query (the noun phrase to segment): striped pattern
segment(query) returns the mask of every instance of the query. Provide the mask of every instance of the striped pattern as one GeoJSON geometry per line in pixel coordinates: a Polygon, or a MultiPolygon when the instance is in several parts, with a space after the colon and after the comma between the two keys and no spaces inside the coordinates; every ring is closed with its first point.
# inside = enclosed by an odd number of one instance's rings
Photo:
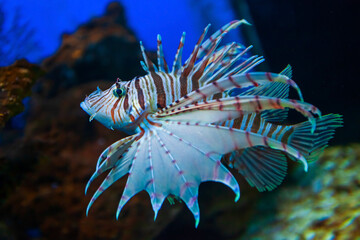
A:
{"type": "Polygon", "coordinates": [[[153,63],[146,53],[143,44],[139,42],[144,61],[140,62],[147,75],[128,81],[119,80],[105,91],[98,90],[88,96],[80,106],[90,115],[90,120],[96,119],[109,128],[122,130],[132,135],[111,145],[100,155],[95,170],[86,187],[86,193],[92,182],[100,175],[109,170],[108,174],[94,194],[87,208],[87,213],[94,202],[106,189],[123,176],[129,174],[116,214],[117,219],[125,204],[136,194],[143,190],[147,191],[156,217],[166,197],[172,196],[183,201],[194,216],[196,227],[199,222],[198,190],[201,182],[208,181],[220,182],[232,189],[235,194],[235,202],[240,198],[240,189],[234,177],[224,165],[234,168],[246,179],[249,184],[261,191],[269,191],[277,187],[283,180],[286,174],[288,158],[302,163],[306,172],[308,168],[308,161],[315,160],[333,136],[336,128],[342,126],[342,116],[334,114],[322,116],[320,110],[308,103],[304,102],[300,89],[292,79],[292,71],[289,65],[279,74],[263,72],[249,72],[264,60],[262,56],[248,56],[252,46],[245,47],[238,43],[219,45],[226,33],[242,24],[249,24],[244,20],[230,22],[205,40],[205,36],[210,25],[206,27],[189,58],[182,64],[182,53],[186,34],[182,34],[171,71],[164,58],[161,35],[157,35],[157,65],[153,63]],[[289,109],[297,111],[309,120],[293,125],[284,125],[289,109]],[[288,99],[290,86],[298,92],[299,100],[288,99]]]}
{"type": "MultiPolygon", "coordinates": [[[[246,22],[244,19],[240,21],[234,21],[226,25],[221,29],[213,34],[210,38],[203,42],[204,37],[210,25],[206,27],[188,60],[182,65],[182,51],[185,39],[185,33],[182,35],[171,72],[169,72],[167,64],[164,58],[162,44],[161,36],[158,35],[157,59],[158,67],[153,63],[147,55],[141,41],[140,44],[144,61],[142,63],[143,69],[149,73],[145,76],[136,78],[129,82],[119,82],[119,86],[127,88],[127,93],[124,98],[118,99],[111,92],[116,88],[115,84],[106,91],[97,91],[93,93],[84,101],[94,114],[106,116],[111,116],[111,121],[104,125],[114,129],[126,129],[127,132],[136,132],[137,119],[141,119],[141,115],[144,111],[155,112],[158,110],[187,99],[192,99],[189,93],[199,91],[204,91],[205,96],[200,92],[200,96],[192,101],[200,101],[204,99],[212,99],[215,94],[226,89],[220,88],[207,90],[201,90],[211,81],[216,86],[223,84],[224,80],[217,84],[216,80],[224,78],[226,82],[231,82],[231,85],[227,84],[226,88],[239,87],[241,83],[237,84],[233,79],[238,80],[237,75],[231,77],[230,73],[242,74],[249,71],[254,67],[263,61],[263,58],[254,56],[247,58],[244,57],[252,47],[245,48],[241,45],[233,43],[217,49],[219,44],[226,33],[230,30],[246,22]],[[232,72],[227,71],[240,61],[233,69],[232,72]],[[197,61],[202,57],[202,61],[197,61]]],[[[181,104],[186,105],[187,101],[181,104]]],[[[249,83],[243,83],[244,86],[249,83]]]]}

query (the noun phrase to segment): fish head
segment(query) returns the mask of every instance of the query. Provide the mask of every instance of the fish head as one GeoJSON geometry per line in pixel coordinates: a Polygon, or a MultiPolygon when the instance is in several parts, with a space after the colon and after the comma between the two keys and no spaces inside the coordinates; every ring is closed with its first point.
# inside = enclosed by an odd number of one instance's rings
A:
{"type": "Polygon", "coordinates": [[[134,117],[131,115],[132,111],[131,97],[131,91],[129,91],[129,82],[118,80],[109,88],[103,91],[98,87],[96,91],[93,92],[88,96],[85,99],[80,105],[83,110],[90,115],[90,122],[94,119],[98,121],[108,128],[113,129],[124,130],[126,133],[127,128],[130,128],[134,121],[134,117]]]}

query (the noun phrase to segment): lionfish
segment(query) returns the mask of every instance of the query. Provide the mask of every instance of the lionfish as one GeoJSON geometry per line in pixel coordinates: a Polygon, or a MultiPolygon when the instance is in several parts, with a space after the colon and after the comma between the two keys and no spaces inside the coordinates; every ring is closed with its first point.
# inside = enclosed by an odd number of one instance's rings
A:
{"type": "Polygon", "coordinates": [[[261,191],[271,190],[277,187],[285,177],[287,169],[287,158],[302,163],[306,172],[308,168],[308,162],[315,160],[333,136],[334,129],[342,125],[342,117],[336,113],[322,116],[318,108],[304,101],[298,85],[291,79],[292,71],[289,64],[280,74],[265,72],[249,72],[256,66],[265,60],[260,56],[247,57],[252,46],[247,47],[235,42],[219,47],[219,44],[227,32],[243,24],[248,24],[247,20],[237,20],[229,23],[203,41],[210,24],[205,29],[189,58],[182,65],[182,53],[185,37],[183,32],[171,71],[164,58],[161,37],[157,35],[157,67],[148,57],[141,42],[140,47],[144,59],[141,64],[147,75],[127,81],[117,80],[111,87],[104,91],[98,89],[85,98],[81,106],[90,116],[90,121],[95,119],[109,128],[123,131],[131,135],[114,143],[103,151],[97,162],[96,169],[87,184],[85,194],[95,178],[106,171],[110,170],[90,201],[86,213],[100,194],[116,181],[128,173],[127,181],[117,209],[116,218],[127,201],[142,190],[148,191],[155,216],[155,220],[165,198],[177,198],[185,203],[194,216],[196,228],[200,220],[198,200],[198,191],[200,183],[207,181],[221,182],[231,188],[235,194],[235,202],[240,198],[240,190],[237,181],[225,165],[236,170],[243,175],[249,184],[261,191]],[[287,118],[289,109],[294,109],[306,117],[307,121],[291,125],[283,124],[287,118]],[[295,88],[299,96],[299,100],[288,99],[289,87],[295,88]]]}

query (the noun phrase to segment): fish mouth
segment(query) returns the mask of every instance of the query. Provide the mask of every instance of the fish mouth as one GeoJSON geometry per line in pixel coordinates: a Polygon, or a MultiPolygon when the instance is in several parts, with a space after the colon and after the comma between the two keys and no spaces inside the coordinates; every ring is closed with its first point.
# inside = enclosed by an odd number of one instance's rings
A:
{"type": "Polygon", "coordinates": [[[98,87],[97,88],[97,89],[84,99],[84,101],[80,103],[80,107],[86,112],[90,115],[92,115],[94,112],[94,106],[91,106],[91,103],[93,103],[97,101],[98,98],[102,96],[103,91],[98,87]]]}
{"type": "Polygon", "coordinates": [[[92,115],[91,108],[89,105],[88,101],[84,100],[86,101],[84,101],[80,103],[80,107],[87,113],[90,115],[92,115]]]}

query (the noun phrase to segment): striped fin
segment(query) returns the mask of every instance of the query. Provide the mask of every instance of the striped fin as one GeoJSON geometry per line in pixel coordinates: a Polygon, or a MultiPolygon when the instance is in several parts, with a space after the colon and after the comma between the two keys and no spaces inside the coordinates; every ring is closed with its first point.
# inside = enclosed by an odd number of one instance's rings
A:
{"type": "Polygon", "coordinates": [[[207,146],[211,146],[211,152],[218,154],[226,154],[241,149],[256,146],[262,146],[283,151],[299,161],[303,163],[305,172],[309,168],[306,160],[298,150],[291,146],[275,139],[264,136],[260,134],[238,129],[224,127],[217,125],[213,125],[205,123],[178,121],[172,121],[166,120],[162,127],[185,139],[191,139],[191,142],[198,144],[200,148],[207,146]]]}
{"type": "MultiPolygon", "coordinates": [[[[218,51],[214,52],[215,49],[213,48],[209,51],[205,58],[201,60],[198,64],[198,65],[206,63],[206,68],[202,75],[200,76],[198,80],[201,87],[204,83],[204,79],[208,79],[216,70],[223,67],[223,61],[229,54],[232,48],[234,48],[235,44],[233,43],[225,46],[220,50],[216,50],[218,51]]],[[[218,46],[214,44],[214,47],[218,46]]],[[[229,62],[225,63],[229,65],[229,62]]]]}
{"type": "MultiPolygon", "coordinates": [[[[227,32],[243,23],[248,23],[244,20],[239,21],[234,21],[226,25],[210,37],[205,43],[201,44],[210,24],[205,29],[194,49],[191,55],[185,63],[181,74],[180,81],[182,85],[192,84],[191,83],[187,83],[188,77],[191,77],[193,87],[192,89],[194,90],[203,85],[205,81],[209,82],[214,81],[222,77],[229,68],[247,52],[250,48],[246,49],[241,45],[237,43],[228,44],[223,48],[217,48],[220,42],[227,32]],[[194,63],[202,58],[196,65],[194,63]],[[242,52],[238,49],[245,49],[242,52]],[[216,71],[215,75],[211,76],[214,72],[216,71]],[[206,71],[204,71],[206,67],[206,71]]],[[[249,70],[262,61],[260,61],[256,64],[251,65],[244,67],[249,70]]]]}
{"type": "Polygon", "coordinates": [[[85,195],[90,185],[95,178],[107,170],[113,168],[117,165],[121,163],[121,161],[119,161],[123,156],[130,149],[128,149],[135,139],[135,135],[134,135],[122,139],[114,143],[104,150],[103,152],[98,159],[96,170],[88,182],[85,191],[85,195]]]}
{"type": "MultiPolygon", "coordinates": [[[[184,67],[179,79],[179,81],[181,88],[181,96],[186,95],[190,89],[194,90],[198,89],[201,84],[198,78],[203,78],[205,69],[209,69],[212,64],[214,52],[221,40],[221,38],[216,40],[212,46],[212,47],[204,57],[204,58],[195,65],[194,66],[195,62],[194,58],[198,48],[195,48],[194,51],[192,61],[188,62],[188,64],[184,67]]],[[[220,61],[218,60],[222,58],[227,55],[226,51],[230,49],[233,44],[222,51],[224,52],[214,61],[220,61]]],[[[198,42],[202,41],[201,37],[198,42]]]]}
{"type": "Polygon", "coordinates": [[[220,69],[212,76],[205,81],[204,84],[208,84],[212,82],[221,78],[225,78],[232,75],[241,74],[251,71],[251,70],[264,61],[264,59],[261,55],[260,57],[256,55],[250,57],[246,59],[235,67],[230,71],[229,70],[235,62],[236,63],[239,59],[243,58],[243,54],[250,49],[251,46],[247,48],[236,57],[226,64],[221,67],[223,68],[220,69]]]}
{"type": "Polygon", "coordinates": [[[201,84],[200,78],[201,79],[211,74],[217,66],[219,66],[223,59],[227,56],[230,51],[235,45],[235,43],[229,44],[225,46],[222,50],[216,50],[217,47],[221,40],[221,38],[216,40],[212,46],[212,47],[207,53],[202,60],[197,63],[191,70],[189,74],[190,75],[199,75],[197,81],[201,84]],[[202,70],[201,74],[197,74],[201,68],[202,70]]]}
{"type": "Polygon", "coordinates": [[[159,72],[160,71],[167,73],[169,72],[167,64],[165,60],[164,54],[163,51],[161,36],[158,33],[157,38],[157,56],[159,72]]]}
{"type": "Polygon", "coordinates": [[[261,192],[266,191],[270,191],[276,188],[282,182],[286,175],[287,171],[287,160],[285,155],[281,151],[274,149],[268,148],[261,146],[256,146],[251,148],[247,148],[242,151],[235,151],[231,154],[230,161],[229,165],[238,170],[240,174],[242,174],[250,185],[250,186],[255,187],[261,192]]]}
{"type": "MultiPolygon", "coordinates": [[[[251,87],[249,90],[241,92],[241,89],[232,89],[228,95],[233,96],[240,95],[238,96],[252,95],[256,95],[272,97],[287,99],[289,94],[289,85],[278,82],[272,82],[265,84],[258,87],[251,87]],[[236,94],[238,90],[239,94],[236,94]]],[[[263,111],[261,115],[267,122],[280,123],[286,120],[288,115],[288,108],[284,109],[272,110],[263,111]]],[[[287,65],[285,69],[279,73],[284,75],[291,79],[292,75],[292,69],[290,65],[287,65]]]]}
{"type": "Polygon", "coordinates": [[[115,158],[117,158],[126,151],[126,148],[128,148],[130,143],[131,144],[134,140],[134,136],[130,136],[119,140],[111,145],[103,151],[99,157],[97,162],[96,169],[99,169],[105,162],[106,161],[110,162],[114,161],[115,158]]]}
{"type": "MultiPolygon", "coordinates": [[[[217,46],[217,44],[213,44],[215,45],[209,50],[207,55],[200,61],[195,65],[189,74],[189,77],[186,78],[189,80],[191,80],[191,82],[187,81],[191,84],[193,91],[199,88],[203,84],[198,80],[209,74],[208,71],[214,63],[215,60],[215,62],[220,61],[220,59],[224,56],[226,56],[226,52],[230,49],[232,45],[229,46],[223,50],[221,54],[218,55],[216,59],[214,59],[214,55],[217,53],[214,53],[214,52],[217,46]]],[[[179,80],[185,80],[185,77],[182,75],[183,77],[179,80]]],[[[183,86],[184,82],[186,81],[183,81],[183,83],[180,82],[183,86]]],[[[218,42],[220,41],[219,39],[218,42]]]]}
{"type": "Polygon", "coordinates": [[[163,119],[187,121],[200,121],[214,123],[220,122],[237,118],[246,114],[254,112],[259,112],[270,109],[278,109],[291,108],[298,111],[308,118],[312,125],[312,128],[315,128],[315,119],[313,114],[321,115],[320,111],[314,106],[310,104],[294,100],[288,100],[277,98],[258,96],[242,96],[238,97],[233,97],[218,99],[177,108],[172,110],[166,110],[162,112],[158,112],[153,116],[159,119],[163,118],[163,119]]]}
{"type": "MultiPolygon", "coordinates": [[[[197,58],[198,53],[200,49],[200,46],[210,26],[210,23],[204,30],[197,43],[195,46],[193,51],[187,61],[185,62],[182,73],[181,74],[180,81],[181,81],[183,77],[186,80],[190,73],[193,69],[195,62],[197,58]]],[[[221,41],[216,41],[215,46],[212,48],[215,49],[217,45],[221,41]]]]}
{"type": "Polygon", "coordinates": [[[288,64],[285,68],[285,69],[280,72],[280,74],[285,75],[289,78],[291,79],[292,77],[292,68],[290,64],[288,64]]]}
{"type": "Polygon", "coordinates": [[[263,85],[261,85],[257,87],[253,87],[247,91],[236,94],[236,92],[232,90],[232,93],[229,94],[232,96],[238,96],[255,95],[273,97],[285,99],[288,98],[289,92],[289,85],[281,82],[270,82],[263,85]]]}
{"type": "Polygon", "coordinates": [[[289,145],[294,147],[300,151],[310,162],[317,160],[319,156],[322,152],[325,147],[326,149],[329,140],[332,139],[336,128],[341,127],[343,124],[342,116],[338,114],[329,114],[320,117],[316,119],[316,128],[313,134],[311,132],[311,126],[308,122],[304,122],[296,125],[294,125],[294,129],[293,133],[289,136],[288,141],[289,145]]]}
{"type": "Polygon", "coordinates": [[[172,74],[173,74],[177,75],[180,70],[181,70],[182,52],[185,40],[185,36],[186,34],[184,31],[180,40],[179,46],[178,48],[175,56],[173,65],[172,70],[172,74]]]}
{"type": "MultiPolygon", "coordinates": [[[[289,85],[278,82],[271,82],[266,84],[265,84],[258,87],[253,87],[250,89],[244,92],[238,94],[238,96],[255,95],[272,97],[284,99],[287,99],[289,94],[289,85]]],[[[261,117],[265,119],[266,121],[276,123],[280,123],[287,119],[288,113],[288,108],[284,108],[286,109],[270,110],[264,111],[262,112],[261,117]]],[[[232,89],[229,95],[231,96],[235,96],[236,94],[236,90],[238,89],[232,89]]]]}
{"type": "MultiPolygon", "coordinates": [[[[193,214],[197,226],[199,222],[198,189],[201,182],[208,181],[214,181],[223,183],[228,186],[235,192],[236,196],[235,200],[239,200],[240,192],[239,187],[235,179],[232,175],[220,162],[221,154],[210,153],[210,147],[198,146],[191,141],[179,136],[168,128],[156,127],[150,131],[146,131],[143,137],[134,142],[123,159],[131,162],[131,168],[126,170],[129,173],[126,185],[117,210],[117,218],[122,208],[130,198],[140,191],[145,190],[149,193],[156,219],[158,211],[167,195],[171,194],[180,198],[184,201],[193,214]]],[[[100,194],[122,175],[116,174],[117,169],[115,167],[109,174],[101,185],[89,204],[89,209],[91,205],[100,194]]]]}
{"type": "MultiPolygon", "coordinates": [[[[289,92],[289,84],[285,84],[281,82],[271,82],[264,84],[257,87],[253,86],[252,86],[247,90],[244,91],[240,88],[236,88],[229,91],[229,96],[234,96],[257,95],[273,97],[282,98],[288,98],[289,92]]],[[[292,70],[290,65],[286,65],[288,66],[278,74],[280,75],[284,75],[290,79],[291,79],[292,75],[292,70]]]]}
{"type": "MultiPolygon", "coordinates": [[[[134,157],[138,148],[138,144],[136,143],[137,144],[132,144],[117,161],[113,168],[111,170],[103,181],[99,188],[97,190],[93,195],[87,207],[86,215],[87,214],[88,216],[88,213],[92,205],[99,196],[109,187],[115,182],[121,178],[126,174],[128,173],[131,167],[133,160],[134,157]]],[[[92,181],[89,180],[88,184],[86,189],[88,189],[89,185],[99,174],[95,175],[96,171],[91,180],[92,181]]]]}
{"type": "Polygon", "coordinates": [[[275,123],[281,123],[285,121],[287,119],[288,115],[288,108],[284,108],[286,109],[271,110],[265,111],[260,116],[268,122],[275,123]]]}
{"type": "MultiPolygon", "coordinates": [[[[224,48],[230,45],[234,45],[233,46],[228,52],[224,58],[223,60],[225,63],[229,62],[237,56],[246,49],[242,44],[234,42],[218,47],[215,53],[216,54],[213,54],[212,58],[217,59],[222,53],[224,48]]],[[[249,46],[248,49],[249,47],[251,48],[253,46],[249,46]]],[[[213,62],[211,59],[210,62],[213,62]]]]}
{"type": "MultiPolygon", "coordinates": [[[[161,207],[164,200],[169,194],[177,196],[183,200],[195,217],[195,226],[199,224],[198,188],[201,182],[208,181],[215,181],[223,183],[228,186],[236,193],[236,201],[240,195],[239,187],[234,177],[222,164],[220,160],[223,155],[245,148],[262,147],[263,154],[253,150],[245,150],[243,155],[233,164],[237,168],[242,169],[242,173],[248,181],[260,190],[269,190],[274,188],[282,181],[286,167],[285,163],[276,151],[283,151],[304,164],[305,171],[307,171],[307,162],[301,152],[296,149],[298,140],[306,140],[306,135],[302,135],[303,132],[309,132],[310,128],[308,124],[299,125],[298,129],[289,139],[289,144],[285,144],[280,140],[244,130],[223,127],[206,123],[180,121],[160,120],[154,119],[158,123],[146,131],[142,137],[131,136],[135,139],[128,149],[121,156],[101,185],[95,193],[88,206],[88,210],[100,194],[116,181],[127,173],[129,173],[126,185],[117,210],[117,218],[122,208],[130,198],[142,190],[146,190],[150,196],[151,201],[156,218],[158,211],[161,207]],[[262,157],[254,161],[253,156],[258,157],[262,157]]],[[[333,133],[333,129],[341,125],[341,118],[337,115],[328,115],[318,120],[318,130],[315,142],[311,149],[315,147],[323,148],[325,143],[333,133]]],[[[100,169],[104,161],[100,161],[98,169],[100,169]]],[[[117,149],[123,149],[119,145],[117,149]]]]}
{"type": "Polygon", "coordinates": [[[219,64],[219,66],[221,66],[227,64],[239,54],[245,50],[245,48],[241,45],[239,43],[233,42],[232,43],[226,44],[215,49],[217,50],[212,53],[211,54],[209,50],[208,53],[204,56],[206,56],[210,55],[209,62],[209,64],[213,64],[215,62],[220,58],[222,58],[222,64],[219,64]]]}
{"type": "MultiPolygon", "coordinates": [[[[229,166],[235,168],[244,176],[251,186],[255,186],[260,191],[270,191],[279,185],[286,175],[286,158],[283,153],[273,149],[256,146],[252,148],[247,148],[242,151],[233,151],[229,160],[229,166]]],[[[326,146],[329,140],[333,137],[335,128],[342,126],[342,116],[335,114],[328,114],[317,119],[316,128],[315,132],[311,134],[311,127],[309,123],[305,122],[291,126],[278,126],[279,131],[271,137],[283,142],[287,138],[288,145],[297,149],[306,159],[309,162],[315,161],[326,146]],[[292,132],[288,138],[283,135],[288,131],[292,132]]],[[[269,133],[265,133],[264,137],[269,133]]]]}
{"type": "MultiPolygon", "coordinates": [[[[156,125],[145,131],[144,135],[133,142],[126,153],[119,159],[120,163],[113,168],[103,182],[89,204],[89,208],[98,196],[113,183],[125,174],[129,173],[126,185],[118,207],[117,216],[128,200],[138,192],[145,190],[149,193],[155,216],[160,208],[165,198],[170,194],[180,197],[192,212],[197,225],[199,221],[199,209],[197,200],[199,183],[206,181],[214,181],[221,182],[230,187],[236,194],[236,201],[240,194],[238,184],[230,172],[220,162],[222,156],[240,149],[261,146],[285,152],[305,165],[303,169],[307,170],[307,162],[303,155],[295,148],[276,139],[246,130],[234,129],[211,124],[188,121],[181,121],[159,120],[154,118],[156,125]]],[[[269,157],[262,157],[267,161],[260,164],[262,170],[270,168],[269,172],[258,170],[262,174],[256,178],[244,172],[250,182],[260,189],[264,188],[268,190],[275,187],[282,179],[284,168],[279,162],[279,158],[275,159],[276,153],[270,153],[269,157]]],[[[247,157],[245,164],[250,170],[252,150],[243,157],[247,157]]],[[[319,122],[319,127],[323,127],[322,122],[319,122]]]]}
{"type": "MultiPolygon", "coordinates": [[[[200,46],[200,50],[197,56],[196,60],[200,59],[201,58],[205,55],[206,55],[208,50],[210,49],[212,44],[217,38],[222,37],[228,32],[231,30],[236,28],[242,24],[251,25],[244,19],[240,20],[235,20],[225,25],[220,29],[213,34],[200,46]]],[[[190,60],[188,59],[186,62],[187,62],[190,60]]]]}
{"type": "Polygon", "coordinates": [[[158,71],[155,64],[153,63],[147,55],[145,51],[145,49],[142,43],[142,41],[140,41],[140,46],[143,58],[145,62],[141,62],[141,64],[144,70],[149,73],[152,72],[158,72],[158,71]]]}
{"type": "Polygon", "coordinates": [[[235,73],[246,72],[250,70],[263,61],[263,57],[254,56],[238,65],[235,69],[238,70],[229,72],[230,67],[239,60],[244,57],[244,55],[252,46],[246,48],[237,43],[228,44],[220,48],[217,48],[222,39],[228,31],[235,28],[243,23],[248,23],[244,20],[239,21],[234,21],[226,25],[211,36],[206,42],[199,46],[200,39],[193,53],[185,64],[187,71],[184,70],[185,77],[199,71],[197,69],[204,69],[203,65],[206,64],[206,71],[202,74],[198,80],[200,86],[214,81],[224,76],[228,76],[235,73]],[[194,63],[202,57],[205,57],[193,67],[194,63]],[[243,52],[239,50],[243,48],[243,52]]]}
{"type": "Polygon", "coordinates": [[[171,111],[177,108],[182,107],[201,100],[205,100],[215,94],[220,93],[235,87],[240,88],[252,86],[258,86],[270,82],[281,82],[285,84],[288,84],[293,87],[297,90],[301,100],[302,100],[302,95],[300,90],[294,81],[283,75],[271,73],[255,72],[257,73],[250,73],[235,75],[215,81],[210,84],[204,86],[184,96],[175,102],[175,104],[171,104],[158,112],[161,113],[167,110],[171,111]]]}
{"type": "MultiPolygon", "coordinates": [[[[211,64],[206,70],[199,80],[200,84],[205,85],[203,84],[208,84],[223,77],[230,75],[231,72],[228,71],[236,62],[243,58],[246,53],[253,47],[250,46],[242,51],[235,57],[228,61],[224,61],[225,58],[228,58],[232,51],[230,50],[236,45],[233,43],[228,46],[228,48],[224,49],[224,53],[211,64]]],[[[238,65],[235,69],[241,67],[239,68],[243,68],[244,72],[248,71],[250,70],[261,62],[262,57],[253,56],[246,59],[238,65]]],[[[217,55],[217,52],[213,53],[217,55]]]]}

